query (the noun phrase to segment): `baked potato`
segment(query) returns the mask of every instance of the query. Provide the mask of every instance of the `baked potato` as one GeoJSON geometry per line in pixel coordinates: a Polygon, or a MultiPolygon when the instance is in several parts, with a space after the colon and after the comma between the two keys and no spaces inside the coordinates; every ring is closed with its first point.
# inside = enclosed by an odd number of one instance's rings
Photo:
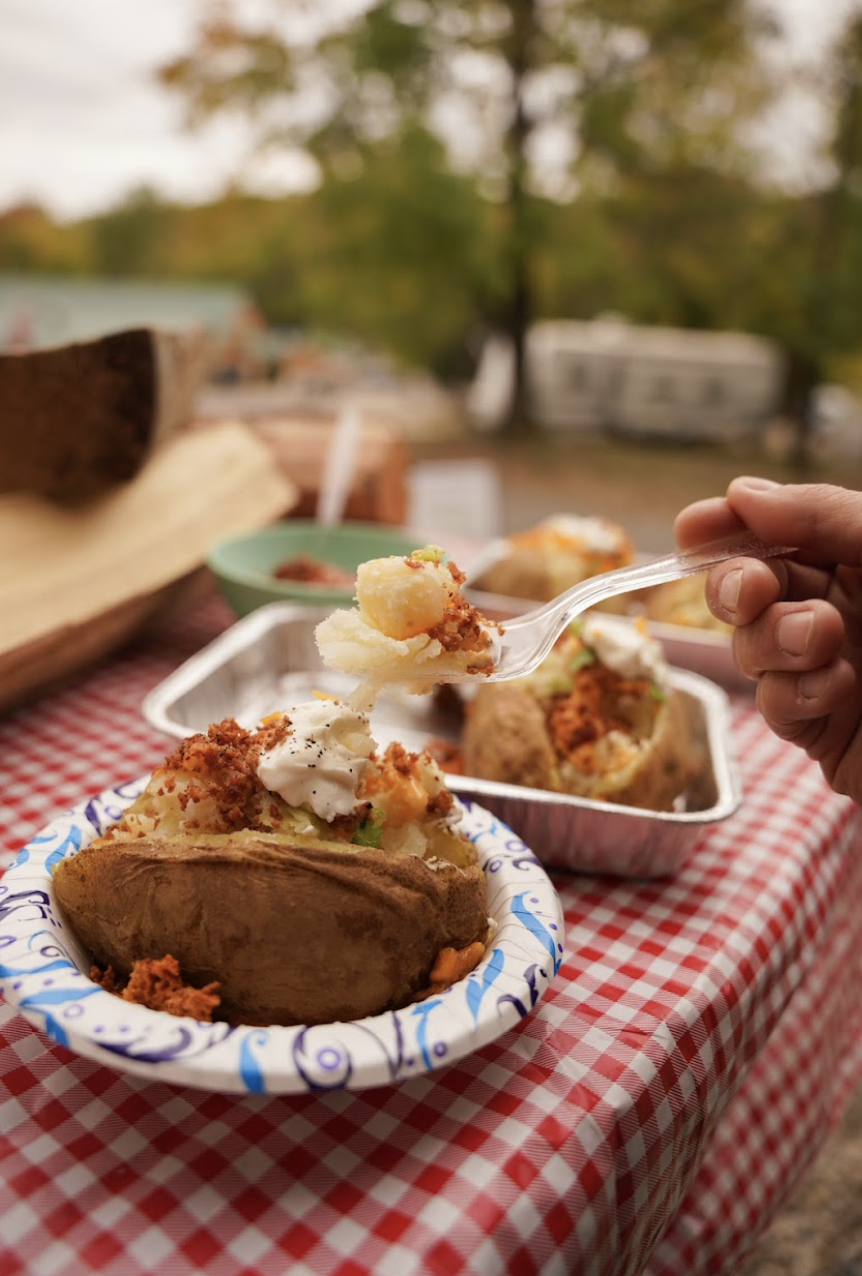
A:
{"type": "Polygon", "coordinates": [[[708,607],[705,595],[705,576],[698,575],[664,583],[641,592],[640,599],[644,613],[649,619],[664,623],[690,627],[730,635],[733,627],[714,617],[708,607]]]}
{"type": "Polygon", "coordinates": [[[326,718],[329,734],[300,729],[303,714],[277,715],[251,733],[230,719],[182,742],[118,823],[84,849],[56,865],[53,878],[57,901],[94,961],[121,987],[139,963],[173,956],[189,985],[218,985],[217,1018],[249,1024],[319,1023],[359,1018],[409,1003],[435,982],[435,963],[442,950],[475,947],[477,961],[489,929],[484,875],[471,842],[458,828],[459,810],[431,758],[393,745],[379,756],[358,714],[323,698],[312,707],[312,717],[326,718]],[[290,766],[282,765],[281,789],[267,788],[260,775],[272,778],[287,745],[292,747],[290,766]]]}
{"type": "Polygon", "coordinates": [[[605,518],[556,515],[531,528],[508,535],[502,553],[471,583],[475,588],[495,594],[539,601],[549,601],[585,579],[633,563],[635,555],[634,546],[628,534],[619,524],[605,518]]]}
{"type": "Polygon", "coordinates": [[[668,669],[659,645],[639,627],[614,617],[594,615],[570,628],[536,672],[513,682],[482,685],[466,706],[462,743],[463,771],[470,776],[660,811],[672,810],[690,781],[694,763],[684,705],[668,680],[668,669]]]}

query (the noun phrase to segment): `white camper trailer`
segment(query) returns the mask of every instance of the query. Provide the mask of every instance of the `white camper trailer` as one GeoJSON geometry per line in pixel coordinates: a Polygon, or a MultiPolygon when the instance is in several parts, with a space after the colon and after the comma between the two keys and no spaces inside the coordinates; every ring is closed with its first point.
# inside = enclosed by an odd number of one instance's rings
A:
{"type": "Polygon", "coordinates": [[[629,326],[612,320],[590,322],[564,321],[545,321],[532,326],[527,339],[527,392],[535,419],[546,429],[556,431],[601,431],[607,424],[612,406],[620,390],[619,381],[623,366],[622,356],[629,326]]]}
{"type": "Polygon", "coordinates": [[[744,333],[691,331],[663,328],[631,328],[616,398],[607,425],[629,435],[726,441],[755,434],[777,409],[781,389],[782,361],[778,347],[769,340],[744,333]]]}
{"type": "MultiPolygon", "coordinates": [[[[527,391],[534,420],[543,428],[557,432],[593,432],[611,430],[639,436],[725,441],[755,433],[778,408],[784,366],[778,346],[765,338],[737,332],[705,332],[634,325],[614,318],[591,321],[542,321],[530,327],[526,348],[527,391]]],[[[485,430],[500,428],[512,399],[514,366],[511,349],[505,338],[495,337],[487,343],[467,399],[467,412],[476,427],[485,430]]]]}
{"type": "MultiPolygon", "coordinates": [[[[598,431],[607,425],[609,405],[621,367],[617,346],[626,326],[609,321],[542,321],[531,326],[526,339],[526,391],[534,418],[544,429],[598,431]]],[[[488,338],[483,347],[474,379],[468,390],[466,402],[467,415],[476,429],[489,432],[500,428],[510,408],[514,389],[514,360],[511,345],[507,338],[497,334],[488,338]]]]}

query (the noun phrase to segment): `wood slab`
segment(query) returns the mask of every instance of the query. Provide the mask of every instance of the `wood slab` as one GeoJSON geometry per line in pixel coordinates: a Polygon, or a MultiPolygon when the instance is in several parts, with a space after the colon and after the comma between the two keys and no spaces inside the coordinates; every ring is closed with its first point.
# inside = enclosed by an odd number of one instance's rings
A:
{"type": "Polygon", "coordinates": [[[157,445],[188,424],[205,366],[206,340],[203,331],[171,332],[138,327],[92,340],[20,353],[0,354],[0,492],[29,491],[71,504],[85,502],[114,485],[133,478],[157,445]]]}
{"type": "Polygon", "coordinates": [[[64,675],[93,661],[128,639],[164,608],[194,598],[208,553],[220,539],[272,523],[289,513],[298,500],[298,488],[273,466],[270,450],[240,423],[223,422],[206,429],[181,433],[158,447],[134,479],[84,506],[66,507],[29,493],[0,495],[0,712],[6,712],[64,675]]]}

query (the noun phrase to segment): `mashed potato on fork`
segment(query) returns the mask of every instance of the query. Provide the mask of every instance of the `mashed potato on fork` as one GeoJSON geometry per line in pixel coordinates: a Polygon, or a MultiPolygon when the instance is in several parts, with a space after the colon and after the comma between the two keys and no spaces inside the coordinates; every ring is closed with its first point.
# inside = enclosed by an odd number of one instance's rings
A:
{"type": "Polygon", "coordinates": [[[357,608],[333,612],[316,627],[315,638],[325,665],[358,675],[363,681],[351,701],[373,703],[377,688],[388,683],[398,683],[414,693],[431,692],[436,681],[450,675],[491,674],[498,660],[501,628],[481,615],[460,591],[466,576],[435,546],[426,546],[405,557],[395,556],[362,563],[357,572],[356,591],[357,608]]]}

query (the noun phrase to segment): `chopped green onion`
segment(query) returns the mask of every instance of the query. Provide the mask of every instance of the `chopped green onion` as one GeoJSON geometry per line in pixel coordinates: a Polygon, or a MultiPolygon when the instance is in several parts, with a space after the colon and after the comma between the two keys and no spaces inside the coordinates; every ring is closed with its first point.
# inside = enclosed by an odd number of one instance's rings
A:
{"type": "Polygon", "coordinates": [[[423,548],[412,551],[410,557],[418,561],[434,563],[440,563],[445,556],[445,550],[438,546],[428,545],[423,548]]]}
{"type": "Polygon", "coordinates": [[[382,836],[385,822],[385,812],[378,808],[372,808],[362,819],[352,839],[352,844],[374,848],[378,847],[382,836]]]}
{"type": "Polygon", "coordinates": [[[569,667],[572,674],[576,674],[582,669],[590,666],[596,663],[597,658],[594,650],[588,647],[584,647],[572,655],[570,662],[569,667]]]}

